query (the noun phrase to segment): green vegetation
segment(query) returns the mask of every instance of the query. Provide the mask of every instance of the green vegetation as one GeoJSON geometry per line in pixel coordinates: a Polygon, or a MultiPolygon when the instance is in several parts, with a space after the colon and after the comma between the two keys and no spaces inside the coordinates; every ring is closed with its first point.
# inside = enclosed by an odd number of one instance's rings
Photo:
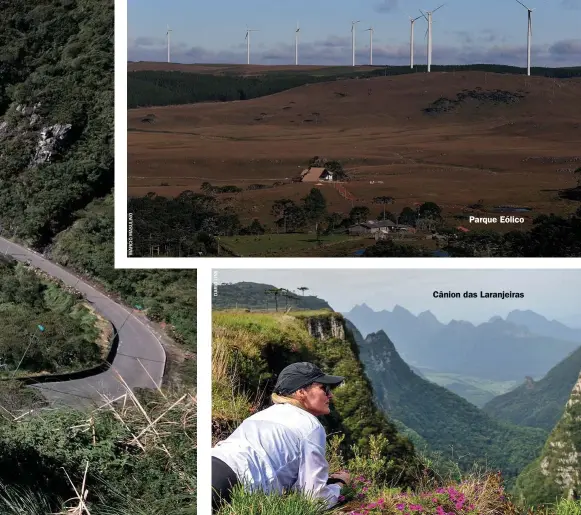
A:
{"type": "Polygon", "coordinates": [[[108,350],[108,341],[112,331],[105,332],[105,348],[103,353],[96,341],[102,336],[95,315],[74,295],[66,292],[53,283],[41,280],[36,274],[22,265],[0,260],[0,351],[0,377],[71,372],[91,368],[101,363],[108,350]]]}
{"type": "MultiPolygon", "coordinates": [[[[119,406],[83,411],[51,407],[37,390],[15,381],[0,381],[0,514],[90,513],[98,515],[184,515],[196,512],[196,406],[194,397],[196,336],[196,270],[114,270],[113,159],[113,66],[113,0],[18,0],[3,3],[0,21],[0,216],[0,234],[44,251],[51,260],[66,266],[123,302],[144,311],[151,320],[162,323],[175,343],[166,341],[168,358],[164,384],[171,386],[161,392],[141,391],[119,406]],[[86,495],[87,511],[78,506],[86,495]]],[[[103,350],[94,344],[100,331],[90,310],[82,306],[81,299],[9,261],[0,263],[0,363],[10,374],[24,355],[19,370],[27,374],[85,368],[100,358],[103,350]]]]}
{"type": "Polygon", "coordinates": [[[219,241],[224,247],[239,256],[247,257],[258,256],[287,256],[311,250],[315,251],[323,246],[331,246],[345,242],[359,242],[364,245],[365,238],[349,236],[345,234],[339,234],[321,235],[317,238],[314,234],[295,233],[281,234],[271,234],[273,233],[256,236],[244,235],[225,237],[220,237],[219,241]]]}
{"type": "Polygon", "coordinates": [[[537,427],[550,430],[555,426],[563,414],[564,408],[581,368],[581,347],[551,369],[542,379],[535,381],[531,379],[517,388],[505,394],[494,398],[484,406],[483,410],[491,416],[517,425],[537,427]]]}
{"type": "Polygon", "coordinates": [[[503,257],[572,257],[581,255],[581,207],[573,215],[567,218],[555,215],[541,215],[534,219],[532,228],[529,232],[511,231],[505,234],[501,234],[490,231],[475,231],[458,236],[458,241],[450,241],[446,249],[451,255],[459,257],[465,256],[470,257],[488,255],[503,257]]]}
{"type": "Polygon", "coordinates": [[[416,375],[402,359],[385,333],[382,331],[368,335],[364,340],[358,335],[356,339],[359,345],[361,361],[374,389],[377,401],[383,410],[419,434],[427,443],[432,451],[441,452],[444,458],[455,461],[462,471],[466,472],[475,464],[501,470],[511,486],[519,472],[538,455],[547,437],[547,432],[541,429],[515,426],[492,419],[476,407],[457,395],[416,375]]]}
{"type": "Polygon", "coordinates": [[[358,359],[357,347],[349,334],[344,339],[332,337],[331,325],[339,331],[343,329],[343,320],[340,314],[320,310],[305,317],[282,314],[215,311],[213,315],[213,339],[212,354],[214,441],[224,439],[249,413],[267,406],[274,378],[287,364],[299,361],[312,361],[328,373],[346,377],[345,385],[336,391],[331,413],[322,420],[328,434],[337,431],[345,437],[340,446],[347,458],[353,458],[354,445],[363,452],[369,452],[371,436],[383,435],[387,439],[386,450],[392,461],[383,469],[383,479],[396,481],[403,486],[413,483],[413,471],[417,461],[411,443],[399,435],[390,421],[375,407],[372,390],[358,359]],[[321,340],[310,335],[307,329],[309,322],[317,324],[329,338],[321,340]]]}
{"type": "Polygon", "coordinates": [[[17,0],[3,3],[0,25],[0,113],[7,125],[0,122],[0,182],[0,226],[2,235],[15,236],[36,247],[46,246],[54,235],[71,223],[73,212],[85,206],[92,198],[106,194],[113,187],[113,2],[109,0],[17,0]]]}
{"type": "MultiPolygon", "coordinates": [[[[217,296],[213,297],[213,301],[212,305],[213,309],[243,308],[255,310],[275,310],[275,305],[273,295],[269,293],[273,288],[271,285],[247,282],[241,282],[233,284],[221,284],[217,285],[217,296]]],[[[327,302],[314,296],[304,295],[308,288],[299,286],[295,289],[303,293],[291,292],[294,300],[292,303],[294,309],[331,309],[327,302]]],[[[281,301],[281,308],[285,302],[281,301]]]]}
{"type": "MultiPolygon", "coordinates": [[[[581,255],[581,207],[575,214],[566,218],[552,214],[548,215],[540,215],[533,220],[533,228],[529,231],[512,231],[503,234],[487,230],[479,231],[475,230],[468,233],[454,233],[454,238],[449,238],[443,250],[453,257],[575,257],[581,255]]],[[[364,257],[420,257],[433,255],[424,250],[408,245],[401,245],[388,241],[381,241],[366,249],[364,257]]]]}
{"type": "Polygon", "coordinates": [[[131,396],[126,404],[116,410],[103,408],[89,413],[64,409],[43,411],[36,415],[13,420],[4,412],[0,424],[0,482],[3,486],[0,492],[0,512],[9,515],[52,513],[79,505],[79,496],[75,494],[75,489],[83,495],[82,484],[88,492],[86,500],[90,513],[128,515],[159,515],[190,514],[195,512],[196,451],[195,434],[196,423],[195,400],[189,396],[178,397],[170,394],[164,397],[155,393],[142,394],[139,399],[131,396]],[[149,422],[159,418],[152,429],[149,422]]]}
{"type": "MultiPolygon", "coordinates": [[[[342,504],[326,513],[360,515],[391,515],[416,512],[437,515],[512,514],[581,515],[581,503],[565,499],[564,491],[556,491],[553,497],[540,499],[534,508],[527,508],[531,500],[519,494],[516,498],[506,491],[502,475],[494,470],[494,462],[505,454],[521,469],[536,456],[527,446],[531,439],[542,446],[545,434],[540,430],[522,430],[494,422],[468,403],[439,387],[422,380],[428,386],[421,391],[414,380],[403,376],[395,349],[387,349],[391,362],[368,361],[370,341],[356,346],[353,340],[361,335],[346,334],[345,339],[316,339],[305,330],[316,325],[327,337],[345,323],[341,316],[323,309],[287,314],[215,311],[213,315],[213,416],[214,442],[224,439],[245,417],[266,406],[274,375],[292,361],[313,360],[330,373],[347,375],[346,385],[334,392],[334,408],[323,422],[328,433],[337,433],[327,442],[327,456],[331,471],[349,470],[353,479],[349,486],[342,488],[342,504]],[[363,373],[359,359],[365,363],[365,374],[374,376],[373,365],[382,369],[381,377],[410,380],[397,390],[375,390],[375,397],[382,404],[391,403],[388,410],[390,423],[383,416],[384,428],[370,426],[369,420],[378,420],[369,385],[363,373]],[[394,453],[393,442],[407,442],[400,434],[406,434],[426,452],[394,453]],[[435,430],[445,444],[454,446],[453,461],[444,457],[432,439],[435,430]],[[361,404],[372,408],[359,425],[349,416],[352,409],[361,418],[361,404]],[[418,433],[400,421],[405,416],[422,425],[418,433]],[[470,437],[477,440],[470,451],[470,437]],[[401,477],[392,475],[400,467],[401,477]],[[479,460],[478,456],[488,456],[489,460],[479,460]],[[436,420],[439,410],[441,425],[436,420]],[[429,447],[425,446],[428,437],[431,441],[429,447]],[[396,410],[401,416],[394,420],[396,410]]],[[[325,513],[325,508],[300,494],[269,495],[245,492],[239,488],[234,493],[232,503],[221,508],[219,515],[247,514],[312,515],[325,513]]],[[[268,290],[268,285],[240,283],[224,286],[226,293],[238,297],[247,289],[252,289],[247,302],[259,302],[260,291],[268,290]]],[[[400,449],[412,449],[409,443],[400,449]]]]}
{"type": "Polygon", "coordinates": [[[197,279],[196,270],[125,270],[113,268],[114,253],[113,244],[114,215],[113,208],[113,196],[109,195],[104,199],[96,199],[83,211],[76,213],[77,220],[72,227],[61,233],[55,238],[51,251],[51,256],[55,261],[99,282],[105,289],[118,295],[128,305],[142,307],[150,319],[168,324],[166,330],[178,345],[189,354],[178,353],[171,359],[180,363],[175,372],[170,379],[193,387],[196,382],[196,372],[195,357],[197,330],[196,311],[197,279]]]}
{"type": "Polygon", "coordinates": [[[581,488],[581,432],[579,422],[581,418],[581,372],[566,404],[563,415],[551,433],[538,459],[533,462],[522,472],[517,481],[516,492],[522,501],[531,504],[551,502],[553,499],[562,497],[579,499],[581,488]]]}

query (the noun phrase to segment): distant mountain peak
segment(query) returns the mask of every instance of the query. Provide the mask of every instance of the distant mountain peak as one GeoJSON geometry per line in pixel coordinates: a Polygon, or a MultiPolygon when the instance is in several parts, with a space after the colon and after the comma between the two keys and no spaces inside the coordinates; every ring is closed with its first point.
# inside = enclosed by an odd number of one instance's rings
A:
{"type": "Polygon", "coordinates": [[[392,313],[395,314],[400,314],[400,315],[404,314],[409,316],[413,316],[415,319],[415,315],[413,315],[410,311],[403,307],[398,304],[396,304],[393,309],[392,313]]]}
{"type": "Polygon", "coordinates": [[[429,320],[433,320],[437,321],[437,317],[432,313],[428,310],[421,312],[418,316],[418,318],[423,319],[429,320]]]}
{"type": "Polygon", "coordinates": [[[357,304],[351,308],[350,312],[356,312],[354,311],[363,312],[374,312],[374,310],[365,303],[361,303],[363,304],[357,304]]]}

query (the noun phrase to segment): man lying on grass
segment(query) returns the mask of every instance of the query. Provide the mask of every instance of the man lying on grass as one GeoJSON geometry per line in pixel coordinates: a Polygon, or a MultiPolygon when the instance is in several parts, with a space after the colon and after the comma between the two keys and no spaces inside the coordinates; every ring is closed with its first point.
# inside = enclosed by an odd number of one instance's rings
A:
{"type": "Polygon", "coordinates": [[[329,468],[325,457],[326,435],[324,428],[316,417],[329,414],[329,404],[332,397],[330,387],[343,383],[344,377],[327,375],[312,363],[302,362],[289,365],[280,373],[272,395],[274,405],[249,417],[227,438],[212,449],[212,498],[213,510],[218,510],[222,502],[229,502],[232,488],[239,483],[248,491],[258,490],[281,493],[290,489],[299,490],[312,497],[324,499],[330,508],[338,502],[342,485],[348,485],[350,478],[347,472],[336,473],[329,477],[329,468]]]}

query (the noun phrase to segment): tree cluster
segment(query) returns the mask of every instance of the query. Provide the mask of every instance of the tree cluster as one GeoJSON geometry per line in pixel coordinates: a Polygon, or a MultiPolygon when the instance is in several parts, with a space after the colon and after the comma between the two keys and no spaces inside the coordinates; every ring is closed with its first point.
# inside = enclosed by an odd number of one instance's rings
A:
{"type": "Polygon", "coordinates": [[[47,373],[57,373],[70,372],[93,367],[101,363],[101,351],[96,342],[99,335],[94,315],[72,295],[52,284],[43,283],[33,272],[26,269],[22,265],[0,262],[0,353],[0,373],[13,375],[17,370],[19,374],[42,372],[47,373]]]}
{"type": "Polygon", "coordinates": [[[113,2],[109,0],[15,0],[3,3],[0,23],[0,113],[8,124],[0,138],[0,226],[4,234],[20,237],[33,246],[42,247],[49,243],[53,236],[70,225],[75,211],[85,206],[91,199],[111,191],[113,184],[113,109],[114,101],[113,78],[114,63],[113,40],[113,2]],[[55,154],[45,163],[33,166],[32,161],[40,139],[40,130],[58,125],[71,125],[61,148],[55,147],[55,154]]]}

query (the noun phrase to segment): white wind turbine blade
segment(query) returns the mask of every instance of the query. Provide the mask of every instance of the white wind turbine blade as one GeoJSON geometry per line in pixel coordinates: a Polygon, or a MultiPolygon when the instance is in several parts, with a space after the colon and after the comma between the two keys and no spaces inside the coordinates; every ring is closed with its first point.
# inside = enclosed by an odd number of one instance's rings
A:
{"type": "Polygon", "coordinates": [[[428,18],[424,12],[425,11],[423,11],[420,9],[419,9],[422,15],[426,20],[427,22],[428,20],[428,18]]]}
{"type": "Polygon", "coordinates": [[[433,11],[432,12],[432,13],[435,12],[441,8],[446,5],[445,3],[441,5],[439,7],[433,11]]]}
{"type": "Polygon", "coordinates": [[[523,3],[519,0],[514,0],[516,1],[521,5],[526,8],[526,9],[530,11],[531,9],[529,8],[523,3]]]}

